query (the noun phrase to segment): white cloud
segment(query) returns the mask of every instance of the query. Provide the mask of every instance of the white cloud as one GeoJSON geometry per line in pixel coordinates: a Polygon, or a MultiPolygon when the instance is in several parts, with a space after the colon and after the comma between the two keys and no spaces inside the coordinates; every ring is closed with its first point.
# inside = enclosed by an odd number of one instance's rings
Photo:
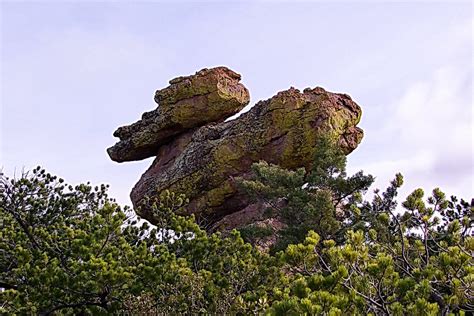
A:
{"type": "Polygon", "coordinates": [[[408,88],[402,96],[392,107],[392,111],[387,111],[388,123],[380,133],[380,140],[384,142],[384,148],[378,148],[385,151],[383,160],[374,161],[356,166],[377,176],[376,187],[385,188],[396,172],[402,172],[406,180],[406,185],[402,192],[402,198],[413,189],[419,187],[429,190],[439,186],[450,194],[456,194],[469,199],[473,193],[473,129],[471,96],[472,74],[472,68],[464,68],[452,66],[447,66],[436,70],[428,80],[418,81],[408,88]]]}
{"type": "Polygon", "coordinates": [[[429,81],[418,82],[408,89],[396,108],[395,121],[400,125],[398,129],[401,137],[404,142],[414,144],[411,146],[416,146],[420,143],[430,144],[434,149],[442,143],[446,146],[457,149],[465,145],[466,138],[470,138],[472,135],[466,134],[462,137],[463,131],[467,131],[471,126],[471,117],[470,113],[472,109],[465,91],[469,77],[472,72],[450,67],[445,67],[437,70],[429,81]]]}
{"type": "Polygon", "coordinates": [[[361,169],[376,176],[377,180],[374,186],[382,189],[386,187],[396,172],[401,172],[405,178],[405,185],[401,192],[402,199],[415,188],[420,187],[428,191],[438,186],[447,193],[457,195],[469,199],[474,196],[473,182],[474,178],[473,136],[472,79],[473,70],[472,59],[472,19],[458,23],[447,29],[437,37],[437,42],[423,43],[423,55],[412,58],[421,62],[421,58],[436,60],[436,67],[422,73],[407,83],[399,96],[391,100],[385,100],[388,104],[376,115],[367,115],[365,125],[366,139],[355,154],[356,164],[349,170],[361,169]]]}
{"type": "Polygon", "coordinates": [[[472,120],[468,114],[471,104],[472,68],[466,67],[471,64],[472,20],[466,21],[462,6],[348,6],[329,7],[325,6],[233,6],[224,8],[209,6],[203,11],[162,6],[95,5],[87,6],[13,6],[6,17],[1,60],[3,80],[0,85],[4,92],[1,108],[2,114],[0,162],[9,168],[42,164],[70,181],[88,180],[111,182],[114,195],[128,202],[128,191],[150,161],[116,165],[108,159],[104,149],[115,142],[111,134],[116,127],[130,122],[154,107],[153,90],[167,85],[167,80],[174,76],[188,74],[206,65],[225,64],[240,72],[255,101],[293,85],[300,87],[320,85],[332,90],[348,92],[359,100],[364,110],[362,126],[366,132],[364,142],[349,159],[360,159],[355,166],[377,175],[379,187],[384,187],[397,171],[404,172],[407,182],[429,188],[439,184],[448,191],[465,196],[472,194],[472,136],[472,120]],[[288,23],[278,23],[282,19],[288,23]]]}

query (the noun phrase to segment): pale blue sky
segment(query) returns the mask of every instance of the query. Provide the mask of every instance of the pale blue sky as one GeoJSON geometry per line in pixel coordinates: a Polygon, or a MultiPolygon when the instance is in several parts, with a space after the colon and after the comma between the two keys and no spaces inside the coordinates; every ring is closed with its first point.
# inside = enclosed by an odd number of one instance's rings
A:
{"type": "Polygon", "coordinates": [[[348,157],[350,171],[364,170],[377,176],[376,186],[384,188],[396,172],[403,172],[406,180],[404,195],[419,185],[429,191],[437,185],[448,193],[470,198],[474,195],[473,180],[472,39],[472,3],[434,3],[266,2],[254,1],[240,2],[88,2],[84,1],[26,2],[1,1],[1,110],[0,165],[8,175],[39,164],[70,182],[110,183],[112,195],[123,204],[129,204],[128,193],[152,160],[119,164],[108,159],[105,149],[115,143],[112,133],[117,127],[138,120],[143,112],[154,108],[153,96],[155,90],[166,86],[170,78],[193,73],[201,68],[224,65],[242,74],[243,82],[251,92],[251,105],[291,86],[299,88],[321,86],[332,91],[349,93],[363,108],[362,126],[366,135],[359,148],[348,157]]]}

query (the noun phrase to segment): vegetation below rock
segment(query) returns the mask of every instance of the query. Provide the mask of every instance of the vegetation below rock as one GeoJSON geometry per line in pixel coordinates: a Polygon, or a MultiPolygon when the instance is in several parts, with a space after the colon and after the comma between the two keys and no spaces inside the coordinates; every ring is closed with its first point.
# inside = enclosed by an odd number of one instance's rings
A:
{"type": "Polygon", "coordinates": [[[424,201],[424,191],[418,189],[408,196],[401,209],[397,209],[397,191],[404,181],[398,174],[384,193],[376,190],[372,201],[362,201],[362,194],[374,180],[361,172],[349,177],[345,174],[345,156],[329,140],[321,139],[313,170],[306,179],[303,172],[285,170],[262,162],[254,166],[255,178],[241,182],[257,199],[272,210],[263,213],[282,222],[284,228],[277,231],[265,226],[242,228],[243,237],[254,242],[272,235],[277,237],[276,246],[270,254],[245,241],[236,229],[227,235],[206,232],[196,224],[193,217],[180,216],[187,202],[184,196],[167,191],[162,192],[158,198],[146,198],[140,206],[153,216],[154,228],[144,221],[139,224],[130,209],[122,208],[107,196],[107,186],[94,187],[84,184],[74,187],[38,168],[18,179],[0,178],[0,288],[0,314],[86,315],[124,314],[128,315],[195,314],[241,315],[256,314],[281,315],[406,315],[444,315],[472,313],[474,309],[474,267],[473,206],[454,197],[448,200],[438,188],[424,201]]]}
{"type": "MultiPolygon", "coordinates": [[[[317,150],[314,157],[312,170],[308,173],[302,168],[292,171],[284,169],[276,165],[270,165],[263,161],[253,165],[254,177],[249,180],[241,179],[241,184],[246,192],[254,198],[255,202],[261,202],[261,208],[265,210],[259,217],[258,227],[254,224],[241,228],[240,231],[249,229],[272,230],[271,238],[275,241],[267,244],[272,248],[272,252],[283,250],[290,244],[296,244],[304,241],[309,231],[313,230],[324,239],[334,239],[338,245],[345,241],[345,234],[349,229],[366,231],[372,220],[373,213],[369,206],[362,201],[362,196],[368,189],[375,179],[370,175],[364,175],[362,171],[352,176],[346,176],[346,157],[340,147],[329,137],[320,136],[316,144],[317,150]],[[263,224],[270,218],[273,225],[263,224]],[[281,224],[275,228],[275,222],[281,224]]],[[[258,242],[258,240],[247,238],[247,233],[242,236],[248,241],[258,242]]],[[[253,239],[258,235],[254,234],[253,239]]]]}

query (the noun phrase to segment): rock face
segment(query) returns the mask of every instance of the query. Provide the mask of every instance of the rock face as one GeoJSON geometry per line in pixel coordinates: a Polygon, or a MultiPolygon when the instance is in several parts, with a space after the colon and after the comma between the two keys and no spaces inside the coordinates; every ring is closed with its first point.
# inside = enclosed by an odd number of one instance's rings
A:
{"type": "MultiPolygon", "coordinates": [[[[249,92],[239,81],[241,76],[223,66],[211,69],[204,69],[191,76],[177,78],[170,81],[170,86],[156,92],[155,99],[159,105],[156,110],[144,114],[141,120],[131,125],[119,128],[114,134],[121,140],[108,150],[111,159],[120,162],[156,156],[155,160],[132,190],[131,199],[136,207],[145,195],[153,196],[166,189],[186,195],[191,200],[186,212],[192,213],[212,227],[231,228],[259,220],[259,211],[238,188],[235,182],[236,177],[247,177],[251,175],[250,167],[253,163],[262,160],[291,169],[302,167],[310,170],[312,162],[312,156],[318,136],[324,133],[330,133],[347,154],[355,149],[363,137],[363,131],[356,126],[361,116],[361,109],[348,95],[328,92],[322,88],[306,89],[302,92],[293,88],[280,92],[270,99],[258,102],[252,109],[233,120],[224,122],[225,118],[239,112],[249,101],[249,92]]],[[[152,221],[151,215],[139,210],[141,216],[152,221]]]]}

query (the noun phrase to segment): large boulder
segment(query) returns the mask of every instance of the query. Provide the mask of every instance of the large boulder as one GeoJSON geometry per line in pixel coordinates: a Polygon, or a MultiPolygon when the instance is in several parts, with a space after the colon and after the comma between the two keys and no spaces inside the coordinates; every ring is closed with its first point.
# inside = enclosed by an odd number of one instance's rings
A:
{"type": "MultiPolygon", "coordinates": [[[[116,133],[122,140],[107,151],[113,160],[120,161],[144,158],[156,154],[156,159],[131,191],[132,202],[136,206],[147,196],[156,196],[165,189],[184,194],[191,200],[186,210],[190,214],[194,214],[209,227],[224,226],[229,229],[238,226],[239,221],[251,222],[255,213],[247,210],[253,209],[247,196],[237,188],[235,177],[249,177],[252,163],[262,160],[291,169],[303,167],[309,171],[318,136],[328,133],[334,137],[347,154],[354,150],[362,139],[363,131],[356,126],[361,116],[361,109],[348,95],[328,92],[322,88],[306,89],[302,92],[292,87],[267,100],[259,102],[248,111],[236,119],[225,122],[221,120],[239,110],[248,102],[248,91],[237,82],[241,77],[224,67],[203,70],[208,78],[221,78],[219,74],[235,74],[226,76],[227,88],[226,93],[214,92],[204,94],[206,98],[196,103],[190,102],[178,103],[182,100],[190,100],[203,94],[193,95],[194,91],[208,91],[212,89],[196,89],[200,82],[197,78],[202,71],[193,76],[171,80],[171,86],[157,92],[157,100],[160,104],[151,122],[146,117],[130,126],[120,128],[116,133]],[[170,133],[169,124],[160,125],[155,122],[163,122],[163,116],[180,126],[170,133]],[[166,106],[171,105],[172,111],[159,111],[163,101],[166,106]],[[201,112],[212,107],[223,115],[209,115],[209,110],[201,112]],[[173,117],[172,113],[188,113],[173,117]],[[179,84],[185,79],[187,84],[179,84]],[[187,110],[180,110],[181,106],[187,110]]],[[[143,209],[138,208],[139,215],[153,222],[153,217],[143,209]]]]}
{"type": "Polygon", "coordinates": [[[238,113],[243,107],[249,103],[249,92],[240,82],[240,75],[225,67],[218,67],[211,69],[204,69],[191,76],[174,78],[169,82],[170,86],[155,92],[155,100],[159,105],[156,110],[144,113],[141,120],[133,124],[118,128],[113,135],[121,140],[117,144],[107,150],[112,160],[119,162],[139,160],[154,156],[160,145],[170,142],[173,137],[186,131],[213,122],[219,122],[234,114],[238,113]]]}

